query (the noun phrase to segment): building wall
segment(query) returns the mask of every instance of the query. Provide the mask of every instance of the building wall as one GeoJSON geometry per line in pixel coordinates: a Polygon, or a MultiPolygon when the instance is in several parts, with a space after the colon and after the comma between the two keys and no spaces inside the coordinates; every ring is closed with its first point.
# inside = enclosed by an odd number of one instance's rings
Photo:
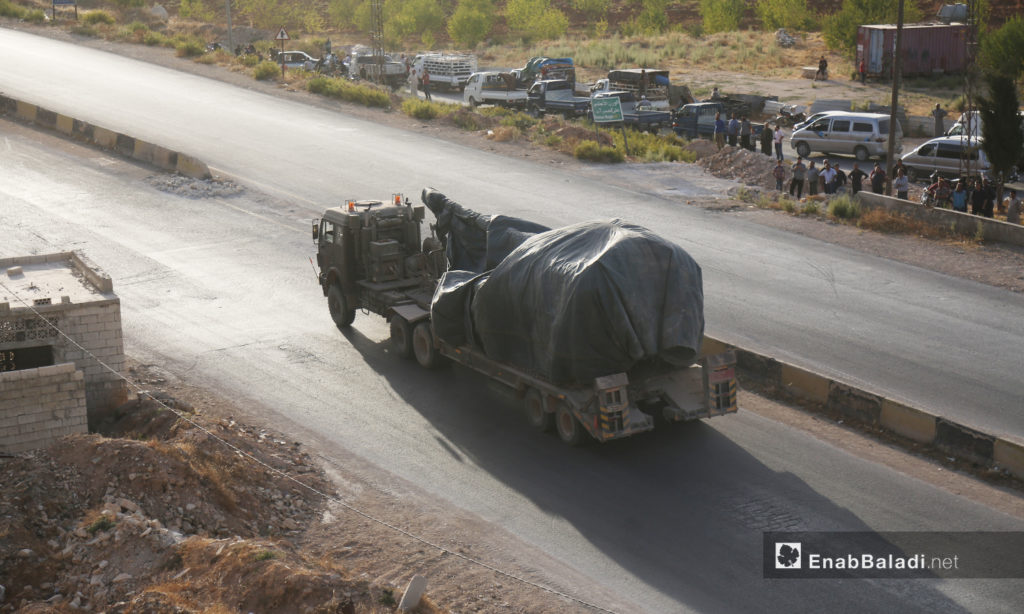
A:
{"type": "Polygon", "coordinates": [[[10,454],[18,453],[48,445],[60,437],[70,434],[87,432],[86,390],[84,373],[71,363],[5,372],[0,372],[0,452],[10,454]]]}

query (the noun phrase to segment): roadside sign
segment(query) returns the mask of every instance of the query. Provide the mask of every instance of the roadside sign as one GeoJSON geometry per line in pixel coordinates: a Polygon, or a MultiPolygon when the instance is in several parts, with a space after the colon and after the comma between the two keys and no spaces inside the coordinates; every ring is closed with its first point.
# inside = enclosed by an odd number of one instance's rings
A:
{"type": "Polygon", "coordinates": [[[591,101],[591,107],[594,120],[595,123],[600,123],[623,122],[623,117],[620,99],[614,96],[603,98],[598,98],[591,101]]]}
{"type": "Polygon", "coordinates": [[[291,39],[290,38],[285,29],[282,26],[274,40],[286,41],[291,39]]]}

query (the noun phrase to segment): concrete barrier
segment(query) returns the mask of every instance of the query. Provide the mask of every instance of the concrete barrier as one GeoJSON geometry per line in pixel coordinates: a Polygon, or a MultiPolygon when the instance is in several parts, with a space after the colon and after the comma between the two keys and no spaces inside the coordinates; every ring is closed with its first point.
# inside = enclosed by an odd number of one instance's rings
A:
{"type": "Polygon", "coordinates": [[[206,163],[196,157],[171,150],[138,139],[130,135],[115,132],[106,128],[51,111],[23,101],[0,95],[0,113],[12,115],[19,119],[59,133],[66,136],[70,136],[100,147],[155,166],[166,171],[175,172],[198,179],[209,179],[212,175],[206,163]]]}
{"type": "Polygon", "coordinates": [[[930,225],[952,229],[961,236],[972,237],[980,235],[984,240],[1020,246],[1024,246],[1024,226],[946,209],[930,207],[909,201],[865,191],[861,191],[855,196],[862,209],[872,210],[877,209],[900,214],[921,221],[930,225]]]}
{"type": "Polygon", "coordinates": [[[737,347],[723,340],[705,336],[702,348],[702,354],[714,354],[730,349],[736,351],[738,367],[741,375],[753,377],[789,397],[812,403],[811,409],[819,408],[824,411],[843,416],[844,420],[868,425],[986,467],[996,466],[1024,480],[1024,444],[1003,436],[993,435],[888,398],[882,395],[779,360],[759,353],[737,347]]]}

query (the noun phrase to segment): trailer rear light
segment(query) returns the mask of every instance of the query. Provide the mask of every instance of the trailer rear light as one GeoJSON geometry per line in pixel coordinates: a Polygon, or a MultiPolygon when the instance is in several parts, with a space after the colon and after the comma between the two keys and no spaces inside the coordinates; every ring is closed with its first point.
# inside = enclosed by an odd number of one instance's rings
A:
{"type": "Polygon", "coordinates": [[[354,201],[348,201],[347,203],[347,207],[348,211],[353,212],[354,210],[354,201]]]}
{"type": "Polygon", "coordinates": [[[401,205],[402,198],[402,194],[394,194],[393,196],[394,204],[397,205],[401,205]]]}

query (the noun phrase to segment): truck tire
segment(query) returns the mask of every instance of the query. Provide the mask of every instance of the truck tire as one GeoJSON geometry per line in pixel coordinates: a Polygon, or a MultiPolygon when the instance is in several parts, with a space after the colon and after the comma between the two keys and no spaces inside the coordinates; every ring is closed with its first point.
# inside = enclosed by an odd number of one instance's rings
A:
{"type": "Polygon", "coordinates": [[[331,316],[334,322],[339,329],[344,329],[349,327],[354,320],[356,310],[349,307],[340,286],[335,283],[330,286],[328,290],[328,305],[331,316]]]}
{"type": "Polygon", "coordinates": [[[524,398],[524,412],[529,424],[536,429],[542,432],[550,431],[554,423],[554,417],[553,413],[547,411],[544,405],[543,396],[538,390],[531,388],[527,392],[524,398]]]}
{"type": "Polygon", "coordinates": [[[582,445],[586,442],[588,435],[583,426],[576,418],[573,413],[565,403],[560,402],[555,412],[555,421],[556,429],[560,439],[565,443],[574,447],[582,445]]]}
{"type": "Polygon", "coordinates": [[[806,159],[811,152],[810,148],[806,142],[799,142],[796,146],[796,150],[798,155],[806,159]]]}
{"type": "Polygon", "coordinates": [[[397,315],[393,315],[390,322],[390,334],[392,347],[397,355],[405,360],[413,356],[413,352],[412,333],[410,325],[406,319],[397,315]]]}
{"type": "Polygon", "coordinates": [[[418,322],[413,329],[412,338],[413,352],[418,363],[423,367],[429,369],[437,368],[441,361],[441,356],[434,344],[433,335],[431,330],[429,321],[426,320],[418,322]]]}

